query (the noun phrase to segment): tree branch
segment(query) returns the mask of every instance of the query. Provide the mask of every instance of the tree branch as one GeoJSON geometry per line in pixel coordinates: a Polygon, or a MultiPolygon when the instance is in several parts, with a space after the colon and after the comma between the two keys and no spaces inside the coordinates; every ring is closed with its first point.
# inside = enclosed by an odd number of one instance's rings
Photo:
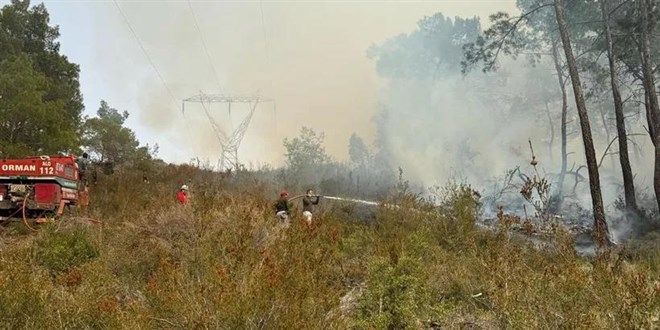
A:
{"type": "Polygon", "coordinates": [[[585,165],[581,165],[574,173],[570,173],[575,175],[575,182],[572,193],[575,195],[576,194],[576,190],[578,183],[584,181],[584,177],[583,176],[579,174],[579,172],[582,168],[586,168],[586,166],[585,165]]]}
{"type": "Polygon", "coordinates": [[[632,1],[631,0],[628,0],[624,1],[617,6],[608,13],[608,17],[609,16],[622,7],[623,7],[623,5],[627,4],[632,1]]]}
{"type": "Polygon", "coordinates": [[[598,167],[599,169],[602,164],[603,166],[603,161],[608,154],[607,151],[611,149],[610,148],[614,142],[615,141],[619,139],[618,135],[613,138],[615,139],[612,139],[605,149],[602,156],[601,155],[600,160],[598,163],[598,167]]]}
{"type": "Polygon", "coordinates": [[[505,34],[500,40],[499,45],[497,49],[493,60],[496,61],[498,57],[505,40],[511,33],[517,29],[518,24],[532,14],[541,9],[550,6],[555,5],[553,4],[543,4],[536,8],[531,10],[528,12],[520,16],[509,30],[505,34]]]}
{"type": "MultiPolygon", "coordinates": [[[[618,136],[617,136],[612,139],[612,140],[608,145],[605,150],[598,164],[598,168],[600,168],[603,162],[604,158],[608,155],[608,151],[616,140],[618,140],[618,136]]],[[[634,134],[627,134],[626,137],[628,138],[632,136],[642,136],[645,134],[641,134],[638,133],[634,134]]],[[[618,153],[609,153],[612,155],[613,155],[618,153]]]]}
{"type": "MultiPolygon", "coordinates": [[[[542,4],[526,13],[518,17],[511,17],[506,21],[510,22],[515,19],[516,19],[512,26],[506,31],[502,37],[492,43],[491,45],[497,45],[495,53],[489,63],[485,64],[484,72],[488,68],[492,68],[497,60],[506,40],[517,28],[520,23],[525,20],[531,15],[541,9],[555,5],[552,3],[545,3],[547,4],[542,4]]],[[[486,60],[486,51],[492,51],[492,46],[487,46],[485,47],[482,45],[480,50],[476,54],[475,58],[477,59],[473,63],[479,62],[479,58],[486,60]]],[[[464,65],[463,72],[467,71],[467,66],[469,65],[464,65]]]]}

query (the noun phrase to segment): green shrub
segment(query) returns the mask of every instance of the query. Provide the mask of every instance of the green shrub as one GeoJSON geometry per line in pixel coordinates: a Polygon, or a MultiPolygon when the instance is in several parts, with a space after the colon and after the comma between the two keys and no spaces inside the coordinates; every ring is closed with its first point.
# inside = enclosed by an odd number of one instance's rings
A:
{"type": "Polygon", "coordinates": [[[358,328],[401,329],[408,328],[415,328],[418,315],[423,314],[422,310],[428,301],[425,301],[426,291],[424,284],[419,262],[413,258],[405,256],[394,262],[385,258],[375,258],[369,266],[369,273],[367,277],[367,290],[360,300],[357,312],[357,319],[354,325],[358,328]]]}
{"type": "Polygon", "coordinates": [[[36,329],[45,324],[47,303],[44,298],[47,294],[45,294],[50,288],[48,281],[43,280],[49,276],[29,263],[30,250],[27,244],[18,243],[12,246],[12,255],[2,256],[0,263],[0,329],[36,329]]]}
{"type": "Polygon", "coordinates": [[[81,229],[77,228],[64,231],[56,231],[51,227],[47,227],[35,243],[35,257],[38,264],[48,269],[53,274],[64,272],[99,256],[99,250],[89,239],[86,233],[81,229]]]}
{"type": "Polygon", "coordinates": [[[295,213],[289,228],[282,228],[272,214],[269,189],[260,189],[260,177],[219,181],[219,175],[183,167],[170,167],[150,175],[151,182],[147,185],[129,176],[107,176],[94,190],[90,214],[104,223],[101,231],[87,231],[72,218],[63,218],[61,227],[43,226],[37,235],[21,235],[12,229],[0,234],[0,328],[134,328],[347,329],[426,328],[435,323],[447,329],[479,328],[484,329],[552,329],[653,328],[660,318],[658,237],[648,237],[648,241],[594,260],[576,256],[572,239],[559,232],[545,240],[549,247],[542,249],[533,248],[526,237],[505,231],[489,232],[474,225],[479,209],[478,196],[465,185],[450,185],[442,191],[439,209],[430,207],[416,196],[403,193],[387,202],[403,207],[369,207],[371,221],[365,221],[358,208],[332,202],[326,203],[309,229],[295,213]],[[183,178],[191,185],[191,205],[181,206],[172,197],[183,178]]]}

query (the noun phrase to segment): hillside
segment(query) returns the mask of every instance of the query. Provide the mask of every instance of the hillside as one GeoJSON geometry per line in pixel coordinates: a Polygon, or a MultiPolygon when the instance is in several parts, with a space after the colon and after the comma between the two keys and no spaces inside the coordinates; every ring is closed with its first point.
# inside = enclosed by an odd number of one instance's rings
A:
{"type": "MultiPolygon", "coordinates": [[[[558,231],[552,248],[539,250],[503,230],[490,233],[474,226],[478,202],[466,187],[447,188],[442,213],[411,212],[400,209],[374,209],[375,222],[363,222],[353,204],[326,201],[312,229],[301,223],[299,213],[288,230],[279,225],[272,213],[272,188],[248,171],[226,176],[186,166],[164,166],[152,174],[147,185],[135,171],[120,168],[111,176],[101,176],[98,185],[92,188],[92,204],[86,216],[103,222],[96,225],[79,213],[67,216],[54,223],[40,226],[37,233],[27,232],[20,222],[0,226],[0,323],[4,329],[86,328],[343,329],[423,328],[448,329],[552,329],[657,328],[660,315],[660,254],[657,246],[630,246],[589,259],[576,256],[570,237],[558,231]],[[186,206],[175,204],[174,193],[180,181],[191,185],[191,204],[186,206]]],[[[406,194],[391,202],[422,209],[427,207],[406,194]]]]}
{"type": "Polygon", "coordinates": [[[660,0],[482,1],[371,1],[247,1],[55,1],[10,0],[0,8],[0,329],[617,329],[660,329],[660,76],[660,0]],[[272,207],[281,188],[296,196],[310,189],[324,196],[310,226],[302,221],[302,200],[296,200],[290,227],[279,222],[272,207]],[[86,205],[88,182],[92,203],[44,224],[4,218],[17,214],[40,217],[61,212],[69,201],[86,205]],[[177,192],[184,184],[190,187],[189,203],[177,192]]]}

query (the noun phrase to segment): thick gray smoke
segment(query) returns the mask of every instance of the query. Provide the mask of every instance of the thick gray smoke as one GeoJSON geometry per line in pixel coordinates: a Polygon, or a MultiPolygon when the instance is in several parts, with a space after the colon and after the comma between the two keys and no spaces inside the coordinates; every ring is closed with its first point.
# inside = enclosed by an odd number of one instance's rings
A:
{"type": "MultiPolygon", "coordinates": [[[[120,1],[120,5],[173,94],[179,100],[202,91],[244,94],[258,91],[277,100],[277,112],[269,105],[259,108],[239,153],[246,163],[270,163],[277,166],[283,164],[283,139],[297,134],[303,125],[326,133],[326,146],[329,153],[338,160],[346,160],[348,139],[353,132],[372,139],[376,130],[371,120],[376,112],[379,92],[382,83],[365,54],[366,48],[372,43],[413,28],[418,18],[440,11],[453,15],[485,16],[497,10],[515,10],[515,1],[481,2],[477,9],[472,2],[443,1],[431,2],[406,1],[398,2],[357,1],[271,2],[267,1],[225,2],[191,1],[192,11],[187,1],[140,2],[120,1]],[[192,14],[194,10],[219,80],[219,87],[206,56],[192,14]]],[[[99,79],[119,95],[137,100],[135,107],[129,109],[140,126],[136,130],[148,131],[161,146],[162,156],[171,161],[185,162],[193,153],[203,158],[218,159],[219,146],[201,108],[190,106],[186,112],[186,124],[170,96],[144,56],[113,2],[83,3],[74,3],[96,13],[92,28],[95,32],[99,79]]],[[[214,116],[228,130],[239,123],[248,108],[235,106],[230,124],[226,108],[214,108],[214,116]]]]}
{"type": "MultiPolygon", "coordinates": [[[[411,181],[427,186],[442,185],[451,180],[465,181],[486,194],[497,194],[502,188],[505,172],[518,167],[528,176],[536,173],[530,163],[532,155],[529,144],[531,140],[538,165],[538,174],[554,183],[553,189],[557,189],[556,180],[561,160],[560,128],[561,98],[554,71],[547,58],[532,66],[522,57],[515,61],[501,57],[499,71],[483,75],[478,69],[465,76],[461,75],[457,63],[460,59],[460,44],[455,38],[473,28],[460,19],[452,25],[448,19],[436,15],[432,24],[421,22],[418,29],[385,41],[374,49],[376,68],[389,82],[380,95],[381,110],[377,118],[379,141],[383,147],[382,151],[395,167],[401,167],[411,181]],[[435,74],[430,64],[438,63],[435,74]],[[430,42],[427,37],[430,33],[436,36],[430,42]],[[435,48],[435,38],[442,47],[435,48]],[[447,33],[440,29],[453,29],[447,33]]],[[[639,112],[629,108],[628,131],[639,134],[631,145],[631,152],[638,190],[648,190],[651,181],[653,164],[650,140],[643,132],[639,112]]],[[[616,143],[603,159],[601,167],[601,183],[604,199],[610,218],[620,217],[613,204],[623,194],[616,143]]],[[[615,133],[612,109],[590,102],[589,107],[597,154],[600,160],[615,133]]],[[[574,172],[585,163],[583,144],[572,91],[568,84],[568,169],[574,172]]],[[[579,182],[575,186],[576,176],[571,174],[566,177],[565,191],[576,206],[588,213],[591,208],[587,169],[579,170],[579,182]]],[[[524,204],[531,216],[535,209],[523,200],[515,186],[509,192],[509,197],[500,199],[509,212],[522,215],[524,204]]],[[[487,214],[494,217],[496,204],[488,205],[487,214]]],[[[520,185],[521,181],[516,174],[512,182],[520,185]]],[[[588,215],[582,219],[587,222],[591,221],[588,215]]]]}
{"type": "MultiPolygon", "coordinates": [[[[211,2],[207,1],[118,1],[168,88],[163,85],[113,2],[47,2],[53,13],[68,13],[81,19],[53,19],[61,25],[64,38],[83,28],[91,39],[83,42],[87,58],[81,68],[84,76],[83,87],[120,109],[131,112],[130,123],[144,143],[160,143],[161,156],[168,161],[185,162],[195,155],[215,163],[221,148],[200,106],[188,105],[184,118],[180,111],[181,100],[200,91],[245,94],[259,92],[277,100],[277,112],[269,103],[259,108],[238,155],[246,164],[266,163],[283,165],[283,138],[296,135],[302,125],[326,133],[326,149],[335,159],[346,160],[349,135],[355,132],[369,141],[378,140],[381,159],[404,169],[406,178],[428,186],[452,179],[464,180],[488,191],[505,171],[517,166],[529,173],[530,155],[528,139],[532,139],[541,174],[557,174],[560,160],[559,97],[552,66],[545,63],[531,69],[524,60],[503,60],[500,72],[486,76],[476,71],[464,78],[459,74],[460,44],[472,40],[475,32],[486,27],[488,15],[501,10],[516,14],[515,1],[476,2],[471,1],[399,2],[343,1],[305,2],[211,2]],[[448,17],[480,17],[481,26],[475,30],[474,22],[461,21],[468,33],[441,33],[441,40],[430,40],[415,23],[438,12],[448,17]],[[382,66],[377,52],[367,48],[375,43],[381,51],[392,50],[382,66]],[[405,57],[407,49],[423,49],[422,57],[405,57]],[[210,65],[200,38],[204,38],[212,61],[210,65]],[[548,103],[526,99],[545,94],[548,103]],[[414,74],[401,73],[399,69],[413,66],[414,74]],[[194,11],[201,34],[197,30],[194,11]]],[[[635,136],[636,147],[631,157],[638,189],[646,192],[651,181],[650,142],[646,136],[635,136]]],[[[612,109],[603,116],[590,104],[592,126],[599,158],[614,135],[612,109]],[[603,129],[602,120],[609,122],[609,133],[603,129]]],[[[610,207],[621,191],[621,181],[615,154],[604,159],[601,176],[606,204],[610,207]]],[[[569,169],[584,163],[579,127],[569,85],[569,169]]],[[[230,116],[226,108],[212,108],[214,119],[229,132],[247,112],[247,106],[236,106],[230,116]]],[[[628,116],[629,132],[645,135],[641,116],[628,116]]],[[[584,182],[578,185],[577,200],[584,208],[590,208],[590,197],[584,182]]],[[[427,24],[424,29],[447,29],[446,20],[437,25],[427,24]]],[[[86,94],[87,108],[99,104],[86,94]]],[[[64,42],[62,46],[72,50],[82,46],[64,42]]],[[[567,176],[568,188],[575,177],[567,176]]]]}

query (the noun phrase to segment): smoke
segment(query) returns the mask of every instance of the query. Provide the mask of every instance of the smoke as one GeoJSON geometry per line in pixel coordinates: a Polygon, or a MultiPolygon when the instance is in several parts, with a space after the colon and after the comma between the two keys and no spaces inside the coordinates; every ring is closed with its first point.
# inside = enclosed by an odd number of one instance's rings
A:
{"type": "MultiPolygon", "coordinates": [[[[523,60],[504,62],[499,73],[488,76],[475,72],[464,78],[455,72],[428,79],[389,79],[379,75],[375,61],[366,56],[369,46],[415,30],[419,19],[440,12],[449,17],[481,17],[481,25],[486,25],[486,16],[498,11],[517,12],[514,1],[473,2],[469,1],[416,2],[336,1],[294,2],[120,1],[119,4],[167,87],[163,84],[113,2],[54,2],[47,5],[56,12],[88,13],[84,21],[60,20],[64,37],[71,34],[76,22],[83,22],[93,39],[81,41],[94,59],[80,70],[96,73],[95,79],[83,81],[83,89],[92,90],[117,108],[131,112],[129,123],[143,142],[160,144],[160,156],[168,161],[184,162],[195,156],[208,159],[213,164],[220,154],[220,145],[200,105],[188,104],[184,116],[180,109],[182,99],[203,91],[209,93],[248,94],[258,92],[277,101],[276,111],[271,104],[260,105],[239,151],[239,157],[247,164],[283,164],[283,139],[297,134],[303,125],[326,133],[326,150],[337,160],[346,160],[348,139],[354,131],[368,141],[378,138],[388,162],[404,169],[406,177],[428,186],[459,177],[486,189],[508,169],[530,163],[528,139],[532,141],[542,174],[557,174],[560,160],[559,102],[548,103],[555,134],[552,146],[549,142],[548,119],[542,104],[529,105],[514,101],[517,96],[540,93],[535,86],[540,79],[556,84],[551,65],[529,68],[523,60]],[[206,57],[201,38],[205,41],[211,60],[206,57]]],[[[630,147],[637,188],[646,192],[652,181],[651,143],[646,136],[634,136],[638,149],[630,147]]],[[[621,191],[620,174],[615,153],[603,162],[601,177],[606,204],[610,207],[621,191]]],[[[584,154],[571,90],[569,85],[569,168],[584,164],[584,154]]],[[[238,125],[249,109],[248,105],[235,104],[230,115],[227,108],[216,105],[211,109],[214,119],[228,132],[238,125]]],[[[597,111],[589,110],[599,159],[608,144],[597,111]]],[[[644,134],[643,117],[628,116],[629,133],[644,134]]],[[[576,192],[581,207],[590,208],[590,198],[584,182],[576,192]]],[[[613,126],[611,111],[605,118],[613,126]]],[[[99,100],[87,100],[91,105],[96,106],[99,100]]],[[[574,176],[567,176],[567,184],[572,183],[574,176]]]]}
{"type": "MultiPolygon", "coordinates": [[[[89,111],[98,105],[98,99],[89,99],[89,95],[105,99],[114,107],[131,112],[128,123],[143,143],[160,144],[160,157],[173,162],[185,162],[194,157],[201,157],[213,164],[220,154],[220,145],[200,105],[188,104],[184,116],[180,107],[183,99],[203,91],[209,93],[248,94],[258,92],[277,101],[277,109],[266,103],[259,107],[239,152],[240,160],[248,164],[283,164],[283,138],[295,136],[303,125],[326,133],[326,149],[335,159],[346,160],[349,135],[355,132],[369,141],[378,138],[381,160],[404,169],[406,178],[426,186],[441,184],[453,179],[465,180],[483,191],[490,191],[505,171],[518,166],[528,173],[531,154],[527,140],[532,141],[542,175],[556,175],[559,170],[560,153],[559,118],[560,105],[557,101],[547,104],[549,119],[542,104],[526,104],[515,99],[541,93],[537,85],[543,80],[556,84],[550,64],[544,64],[532,69],[522,61],[503,61],[500,72],[486,76],[476,72],[464,78],[455,72],[427,79],[389,79],[379,75],[375,61],[365,56],[369,46],[415,30],[418,19],[440,12],[449,17],[480,17],[484,26],[487,16],[498,11],[516,13],[515,1],[337,1],[283,2],[183,1],[119,1],[120,6],[148,54],[148,59],[112,1],[60,1],[46,3],[50,11],[66,17],[55,22],[61,25],[64,39],[80,30],[78,45],[63,42],[63,49],[81,51],[77,56],[91,56],[83,61],[81,80],[89,111]],[[549,120],[553,122],[554,138],[550,144],[549,120]],[[206,56],[201,37],[206,43],[210,61],[206,56]]],[[[643,127],[644,115],[627,116],[628,132],[642,135],[632,137],[631,160],[641,204],[655,207],[651,187],[653,175],[652,146],[643,127]]],[[[609,217],[628,218],[613,209],[613,203],[622,193],[620,170],[616,153],[605,158],[601,170],[601,184],[609,217]]],[[[571,89],[569,84],[569,167],[574,169],[584,163],[584,153],[571,89]]],[[[249,109],[247,105],[233,105],[231,115],[225,107],[215,106],[210,110],[215,120],[228,132],[238,125],[249,109]]],[[[597,122],[602,118],[594,106],[589,106],[598,159],[609,145],[607,134],[597,122]]],[[[581,209],[591,210],[588,182],[578,184],[574,200],[581,209]]],[[[610,124],[610,139],[614,136],[612,109],[604,117],[610,124]]],[[[624,225],[615,227],[615,237],[630,229],[624,220],[624,225]]],[[[568,175],[566,187],[572,190],[574,176],[568,175]]],[[[437,54],[451,51],[439,48],[437,54]]],[[[518,200],[513,210],[520,211],[518,200]]]]}
{"type": "MultiPolygon", "coordinates": [[[[481,2],[477,9],[472,2],[445,1],[431,2],[405,1],[401,2],[343,1],[286,2],[252,1],[241,2],[173,1],[161,2],[141,1],[137,2],[118,2],[170,91],[166,89],[142,51],[114,4],[110,2],[92,2],[75,4],[89,7],[97,17],[90,28],[95,31],[95,56],[103,86],[111,89],[112,93],[137,100],[129,110],[141,136],[149,142],[161,143],[161,156],[170,161],[185,162],[192,156],[213,159],[219,158],[220,146],[200,106],[188,105],[184,117],[179,109],[181,100],[202,91],[207,93],[250,94],[260,91],[262,95],[275,99],[278,105],[275,112],[269,103],[259,107],[238,153],[244,163],[269,163],[280,166],[283,162],[283,138],[295,136],[303,125],[326,133],[326,149],[337,160],[347,160],[347,146],[350,135],[355,132],[368,139],[374,138],[376,128],[371,120],[376,112],[381,82],[365,52],[371,43],[413,28],[418,18],[440,11],[453,15],[485,16],[497,10],[514,10],[515,2],[481,2]],[[212,65],[206,56],[201,39],[203,35],[212,65]],[[201,34],[196,30],[194,12],[201,34]]],[[[247,114],[248,106],[233,105],[231,117],[226,108],[218,105],[212,109],[213,116],[228,132],[247,114]]]]}
{"type": "MultiPolygon", "coordinates": [[[[394,167],[401,167],[410,181],[425,186],[442,185],[453,180],[466,181],[487,195],[497,194],[502,187],[505,172],[518,167],[529,176],[537,173],[530,164],[533,155],[528,142],[532,142],[539,176],[549,178],[554,192],[558,189],[556,178],[560,170],[561,154],[560,118],[561,106],[558,87],[550,63],[542,62],[532,67],[523,58],[516,60],[502,59],[499,72],[484,74],[476,70],[464,77],[452,69],[433,79],[402,76],[391,77],[380,95],[381,111],[376,120],[385,155],[394,167]]],[[[622,182],[616,145],[607,151],[612,154],[604,157],[600,169],[600,180],[604,202],[610,218],[637,220],[615,208],[615,203],[623,194],[622,182]]],[[[587,169],[579,170],[579,183],[575,186],[576,174],[567,174],[564,190],[574,207],[569,213],[575,223],[589,225],[593,220],[589,214],[592,206],[587,169]]],[[[636,188],[640,191],[649,190],[652,174],[652,149],[647,135],[634,136],[634,148],[640,148],[630,154],[636,176],[636,188]]],[[[568,170],[574,172],[585,163],[584,148],[572,93],[568,87],[568,170]]],[[[607,136],[596,104],[588,104],[597,156],[600,161],[616,131],[612,120],[608,121],[611,136],[607,136]]],[[[521,197],[517,189],[512,188],[506,201],[500,201],[510,212],[524,217],[523,205],[532,216],[534,208],[521,197]]],[[[642,128],[638,117],[632,117],[627,120],[628,132],[637,133],[642,128]]],[[[631,230],[623,225],[615,229],[614,236],[621,237],[620,230],[631,230]]],[[[494,217],[497,205],[493,204],[485,213],[494,217]]],[[[391,61],[384,64],[393,66],[391,54],[380,55],[391,61]]],[[[615,116],[612,111],[605,115],[606,120],[615,116]]],[[[522,184],[516,175],[512,182],[522,184]]]]}

